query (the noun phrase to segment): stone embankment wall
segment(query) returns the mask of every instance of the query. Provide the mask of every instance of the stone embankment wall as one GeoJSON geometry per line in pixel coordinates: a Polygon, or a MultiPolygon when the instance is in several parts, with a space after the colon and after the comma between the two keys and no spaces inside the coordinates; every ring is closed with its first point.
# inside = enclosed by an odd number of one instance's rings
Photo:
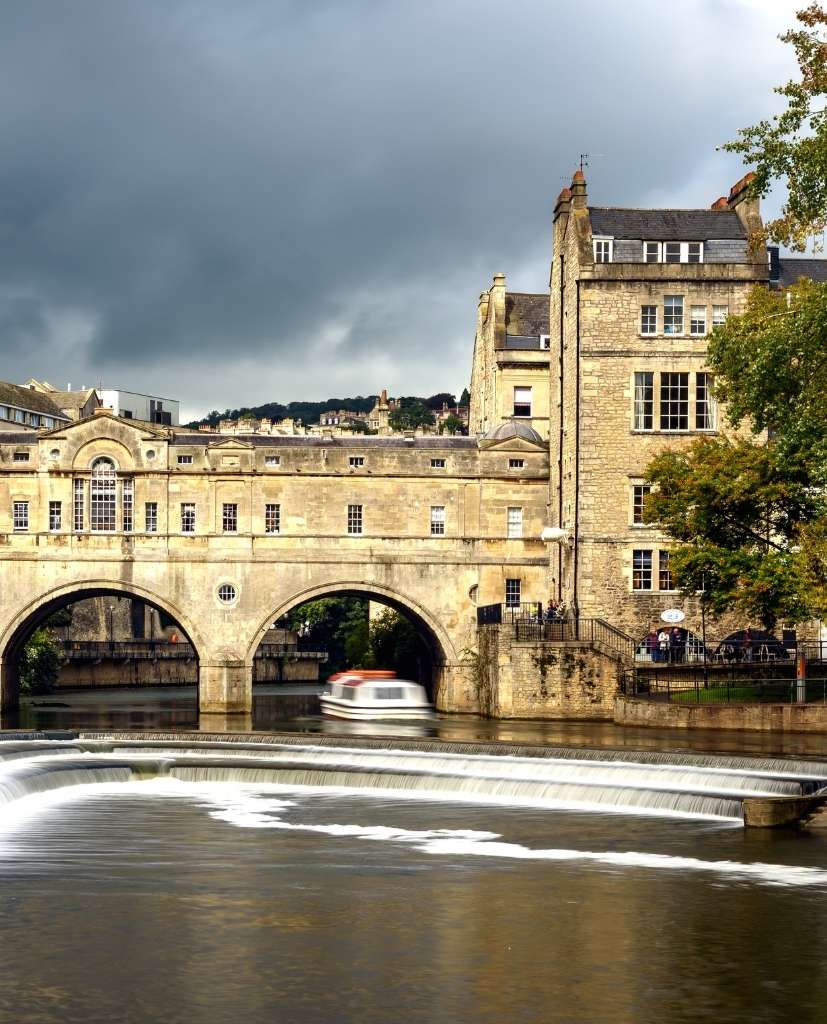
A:
{"type": "Polygon", "coordinates": [[[615,700],[614,719],[617,724],[660,728],[699,729],[827,733],[827,704],[722,704],[680,705],[666,702],[636,699],[618,695],[615,700]]]}
{"type": "Polygon", "coordinates": [[[611,720],[620,676],[620,667],[615,660],[585,644],[517,642],[506,628],[484,626],[479,628],[479,656],[473,670],[481,713],[500,718],[594,720],[611,720]]]}

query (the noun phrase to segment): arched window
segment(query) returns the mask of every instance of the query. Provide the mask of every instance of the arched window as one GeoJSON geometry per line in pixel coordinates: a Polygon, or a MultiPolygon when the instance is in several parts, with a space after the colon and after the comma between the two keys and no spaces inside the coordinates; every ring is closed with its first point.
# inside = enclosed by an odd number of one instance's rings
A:
{"type": "Polygon", "coordinates": [[[106,457],[96,458],[91,467],[90,502],[90,529],[94,532],[114,532],[116,528],[116,504],[117,474],[114,462],[106,457]]]}
{"type": "Polygon", "coordinates": [[[115,532],[119,529],[130,534],[134,529],[134,490],[131,476],[119,476],[116,464],[112,458],[101,455],[91,463],[89,474],[77,476],[73,480],[72,523],[74,532],[79,533],[87,529],[93,532],[115,532]]]}

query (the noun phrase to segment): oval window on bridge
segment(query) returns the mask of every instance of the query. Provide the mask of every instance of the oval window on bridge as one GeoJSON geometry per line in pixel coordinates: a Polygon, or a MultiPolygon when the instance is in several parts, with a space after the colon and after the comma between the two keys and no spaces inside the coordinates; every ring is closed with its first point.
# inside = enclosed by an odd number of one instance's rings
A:
{"type": "Polygon", "coordinates": [[[236,600],[237,594],[236,588],[231,584],[221,584],[218,589],[218,595],[219,599],[222,603],[229,604],[236,600]]]}

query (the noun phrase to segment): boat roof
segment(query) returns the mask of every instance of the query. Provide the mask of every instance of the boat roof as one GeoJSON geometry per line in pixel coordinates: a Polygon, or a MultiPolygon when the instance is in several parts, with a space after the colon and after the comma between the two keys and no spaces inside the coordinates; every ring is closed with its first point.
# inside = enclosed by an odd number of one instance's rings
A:
{"type": "Polygon", "coordinates": [[[391,682],[395,685],[406,686],[417,686],[421,685],[409,680],[398,679],[392,671],[369,670],[362,672],[342,673],[331,677],[329,682],[347,686],[357,687],[371,682],[386,683],[391,682]]]}

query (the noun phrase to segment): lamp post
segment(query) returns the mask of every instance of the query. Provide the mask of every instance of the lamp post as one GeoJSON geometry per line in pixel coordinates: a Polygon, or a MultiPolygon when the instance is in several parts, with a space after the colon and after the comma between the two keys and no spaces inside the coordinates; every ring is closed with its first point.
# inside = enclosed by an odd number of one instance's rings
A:
{"type": "Polygon", "coordinates": [[[704,689],[708,689],[708,670],[706,640],[706,618],[705,614],[706,598],[706,575],[705,571],[702,575],[701,604],[702,633],[703,663],[703,675],[704,689]]]}
{"type": "Polygon", "coordinates": [[[114,627],[113,620],[115,608],[113,605],[108,606],[109,622],[109,635],[110,649],[113,650],[114,640],[114,627]]]}

